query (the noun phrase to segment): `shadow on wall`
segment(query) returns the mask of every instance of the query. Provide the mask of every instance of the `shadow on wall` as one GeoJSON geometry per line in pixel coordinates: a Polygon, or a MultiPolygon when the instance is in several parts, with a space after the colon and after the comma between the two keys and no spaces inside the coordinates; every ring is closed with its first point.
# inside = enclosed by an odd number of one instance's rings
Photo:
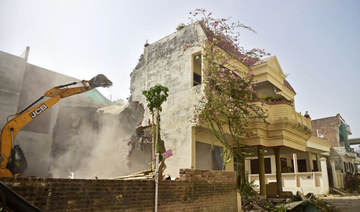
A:
{"type": "Polygon", "coordinates": [[[111,105],[100,108],[96,111],[94,108],[64,107],[60,108],[58,118],[54,128],[51,163],[50,170],[52,177],[61,178],[71,177],[84,179],[95,178],[113,178],[117,176],[125,175],[149,168],[147,164],[151,161],[151,144],[139,146],[130,145],[130,140],[135,133],[135,129],[143,119],[144,109],[142,105],[131,100],[125,105],[111,105]]]}

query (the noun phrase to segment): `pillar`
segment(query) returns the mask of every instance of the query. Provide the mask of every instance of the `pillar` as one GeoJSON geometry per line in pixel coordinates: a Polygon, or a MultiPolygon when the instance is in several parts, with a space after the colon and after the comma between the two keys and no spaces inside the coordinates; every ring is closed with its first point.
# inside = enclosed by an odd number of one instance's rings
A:
{"type": "Polygon", "coordinates": [[[328,194],[329,192],[329,184],[327,168],[326,160],[323,156],[320,160],[321,171],[322,175],[323,183],[323,190],[325,194],[328,194]]]}
{"type": "Polygon", "coordinates": [[[297,154],[295,153],[293,153],[293,164],[294,168],[295,182],[295,187],[298,187],[299,183],[298,185],[298,167],[297,158],[297,154]]]}
{"type": "Polygon", "coordinates": [[[335,167],[335,162],[332,160],[330,160],[331,169],[332,171],[333,185],[335,188],[339,188],[338,187],[337,177],[335,167]]]}
{"type": "Polygon", "coordinates": [[[259,174],[260,191],[260,195],[266,197],[266,193],[265,176],[265,171],[264,158],[264,154],[263,147],[259,147],[261,146],[257,147],[258,158],[259,174]]]}
{"type": "Polygon", "coordinates": [[[246,159],[244,160],[245,166],[244,164],[245,172],[245,176],[248,176],[248,179],[246,179],[250,182],[252,181],[251,174],[250,166],[251,168],[250,162],[251,164],[250,159],[246,159]]]}
{"type": "Polygon", "coordinates": [[[276,148],[274,148],[275,157],[276,173],[277,190],[277,194],[280,195],[281,195],[282,191],[282,187],[281,170],[281,165],[280,152],[280,148],[278,147],[276,148]]]}
{"type": "Polygon", "coordinates": [[[308,155],[308,168],[309,170],[307,171],[312,172],[314,170],[313,166],[312,155],[310,154],[313,154],[309,151],[307,151],[308,155]]]}
{"type": "Polygon", "coordinates": [[[241,212],[242,212],[242,205],[241,196],[240,192],[237,192],[237,206],[238,210],[236,211],[241,212]]]}
{"type": "Polygon", "coordinates": [[[318,168],[318,172],[319,171],[323,170],[321,168],[319,157],[320,159],[319,154],[320,153],[316,153],[316,159],[318,168]]]}

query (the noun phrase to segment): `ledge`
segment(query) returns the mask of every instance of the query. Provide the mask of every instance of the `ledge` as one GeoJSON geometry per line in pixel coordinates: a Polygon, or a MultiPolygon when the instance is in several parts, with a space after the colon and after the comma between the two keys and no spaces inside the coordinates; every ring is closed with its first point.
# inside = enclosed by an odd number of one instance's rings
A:
{"type": "Polygon", "coordinates": [[[307,118],[300,114],[296,112],[291,104],[287,102],[279,102],[269,103],[257,100],[252,100],[253,104],[256,104],[264,109],[268,114],[267,122],[268,120],[269,124],[267,126],[259,120],[254,121],[248,126],[256,130],[257,135],[249,138],[246,142],[250,145],[259,145],[267,147],[284,146],[294,149],[302,151],[306,151],[306,142],[311,136],[313,132],[311,125],[311,119],[307,118]]]}

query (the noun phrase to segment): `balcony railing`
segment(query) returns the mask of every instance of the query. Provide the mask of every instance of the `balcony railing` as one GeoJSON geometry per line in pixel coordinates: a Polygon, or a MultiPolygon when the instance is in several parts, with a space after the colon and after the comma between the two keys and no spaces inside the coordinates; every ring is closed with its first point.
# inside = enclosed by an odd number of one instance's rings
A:
{"type": "Polygon", "coordinates": [[[299,130],[306,134],[310,136],[313,132],[311,126],[311,119],[305,117],[299,113],[295,111],[294,107],[293,107],[292,103],[286,101],[270,102],[271,103],[261,100],[253,100],[249,101],[252,102],[257,105],[262,107],[266,112],[267,110],[268,118],[268,122],[270,123],[269,127],[272,128],[271,126],[276,126],[281,125],[294,128],[295,129],[299,130]]]}

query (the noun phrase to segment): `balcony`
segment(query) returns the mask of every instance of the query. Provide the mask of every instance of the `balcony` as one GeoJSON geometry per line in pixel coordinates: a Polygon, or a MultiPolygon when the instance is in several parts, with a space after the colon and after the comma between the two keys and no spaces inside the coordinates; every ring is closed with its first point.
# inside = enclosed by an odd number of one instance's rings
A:
{"type": "Polygon", "coordinates": [[[268,114],[267,121],[271,124],[265,125],[261,120],[257,120],[251,123],[250,127],[254,129],[257,133],[256,135],[247,139],[246,142],[249,145],[261,145],[267,147],[274,147],[283,146],[288,147],[302,151],[305,151],[306,141],[309,139],[313,132],[311,128],[311,118],[306,118],[302,115],[296,112],[294,108],[291,103],[285,101],[281,102],[276,102],[270,103],[260,100],[252,100],[253,104],[256,104],[266,110],[268,114]]]}

